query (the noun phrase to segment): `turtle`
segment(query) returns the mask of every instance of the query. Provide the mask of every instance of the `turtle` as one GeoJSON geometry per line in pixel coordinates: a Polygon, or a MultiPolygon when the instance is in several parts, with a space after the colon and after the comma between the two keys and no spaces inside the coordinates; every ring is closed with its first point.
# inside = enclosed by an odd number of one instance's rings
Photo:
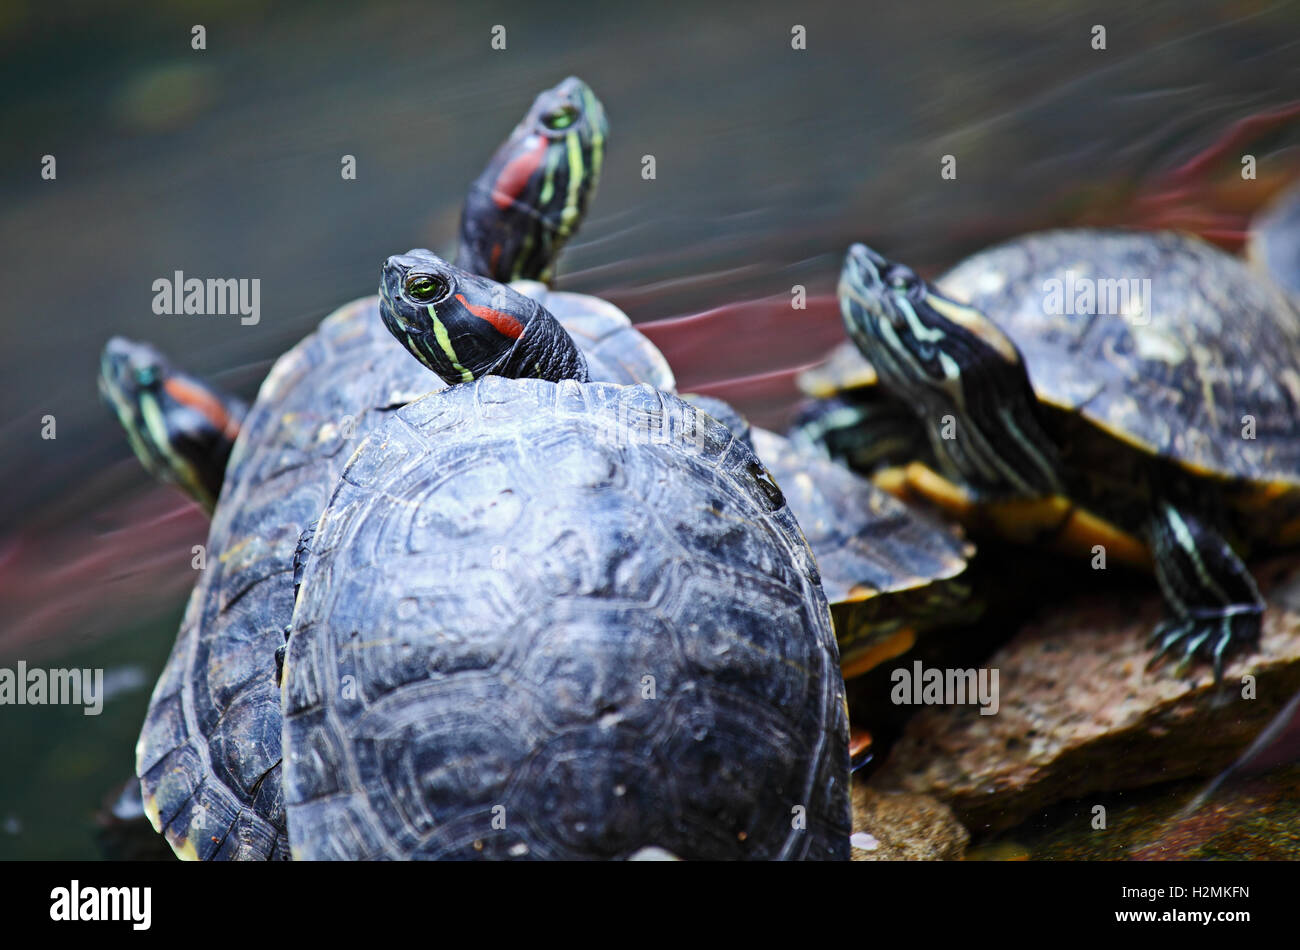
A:
{"type": "MultiPolygon", "coordinates": [[[[137,748],[137,770],[149,819],[182,858],[276,859],[289,857],[280,776],[281,721],[274,655],[283,643],[293,604],[293,558],[302,534],[319,515],[349,454],[366,434],[400,406],[442,385],[405,354],[383,327],[373,295],[343,305],[275,363],[242,421],[227,462],[206,546],[209,563],[189,600],[174,649],[156,686],[137,748]]],[[[671,369],[616,308],[594,298],[553,292],[538,279],[549,275],[554,264],[534,253],[542,245],[556,253],[575,228],[594,185],[608,131],[603,109],[587,85],[572,77],[542,93],[491,162],[497,178],[481,177],[470,191],[493,199],[467,203],[460,244],[503,274],[519,274],[525,291],[549,301],[591,349],[592,372],[630,383],[634,371],[652,385],[672,387],[671,369]],[[537,232],[519,241],[490,217],[500,215],[537,232]]]]}
{"type": "MultiPolygon", "coordinates": [[[[452,336],[467,376],[394,412],[353,453],[313,534],[295,606],[283,677],[285,795],[295,859],[626,859],[655,849],[683,859],[847,859],[850,829],[847,709],[829,612],[813,557],[781,495],[745,443],[700,410],[654,386],[587,382],[581,355],[543,309],[498,295],[523,330],[504,355],[512,367],[540,367],[561,379],[512,378],[491,374],[465,336],[452,336]]],[[[453,334],[463,299],[474,302],[482,279],[457,275],[437,303],[453,334]]]]}
{"type": "MultiPolygon", "coordinates": [[[[823,361],[797,374],[798,387],[808,397],[799,407],[788,434],[794,440],[872,477],[883,487],[900,492],[898,465],[920,460],[935,466],[924,431],[917,427],[911,407],[878,384],[876,372],[851,340],[846,340],[830,352],[823,361]]],[[[1277,284],[1300,306],[1300,184],[1292,184],[1252,219],[1245,254],[1260,278],[1277,284]]],[[[1101,231],[1075,229],[1080,236],[1101,231]]],[[[935,282],[944,290],[946,275],[935,282]]]]}
{"type": "MultiPolygon", "coordinates": [[[[954,615],[970,593],[962,577],[974,551],[958,528],[910,508],[850,471],[765,430],[752,428],[734,408],[718,398],[697,395],[686,397],[751,447],[767,466],[768,477],[787,488],[787,501],[807,535],[820,567],[823,587],[834,609],[844,676],[857,675],[912,646],[917,632],[954,615]]],[[[451,385],[488,375],[586,380],[587,368],[566,327],[547,317],[542,307],[514,324],[466,305],[465,301],[500,294],[486,278],[463,272],[425,249],[388,257],[382,271],[380,313],[389,330],[423,366],[451,385]]]]}
{"type": "Polygon", "coordinates": [[[146,470],[162,481],[174,483],[210,513],[215,506],[231,450],[248,407],[242,401],[175,367],[157,348],[149,344],[113,336],[104,347],[98,381],[101,395],[120,420],[135,454],[146,470]]]}
{"type": "Polygon", "coordinates": [[[1045,543],[1085,556],[1094,568],[1109,558],[1154,570],[1169,616],[1153,630],[1154,664],[1176,653],[1180,676],[1197,658],[1212,661],[1216,682],[1222,679],[1224,659],[1258,640],[1264,603],[1238,551],[1289,545],[1300,539],[1300,315],[1278,287],[1252,273],[1242,262],[1193,236],[1175,232],[1071,229],[1028,234],[970,257],[933,285],[860,243],[849,248],[838,291],[846,329],[891,395],[914,407],[935,459],[905,468],[907,489],[974,525],[1019,542],[1045,543]]]}

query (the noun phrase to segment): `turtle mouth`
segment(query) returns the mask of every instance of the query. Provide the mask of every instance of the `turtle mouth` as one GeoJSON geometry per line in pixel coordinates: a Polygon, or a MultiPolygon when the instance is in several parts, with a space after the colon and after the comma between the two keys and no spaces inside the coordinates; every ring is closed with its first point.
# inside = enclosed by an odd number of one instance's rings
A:
{"type": "Polygon", "coordinates": [[[98,386],[103,397],[114,401],[125,398],[127,393],[140,388],[136,380],[136,361],[134,354],[135,345],[122,337],[113,337],[106,344],[101,356],[98,386]]]}
{"type": "Polygon", "coordinates": [[[858,243],[851,246],[847,253],[842,273],[841,286],[849,285],[868,292],[875,292],[885,286],[886,273],[891,266],[890,262],[884,257],[863,244],[858,243]]]}

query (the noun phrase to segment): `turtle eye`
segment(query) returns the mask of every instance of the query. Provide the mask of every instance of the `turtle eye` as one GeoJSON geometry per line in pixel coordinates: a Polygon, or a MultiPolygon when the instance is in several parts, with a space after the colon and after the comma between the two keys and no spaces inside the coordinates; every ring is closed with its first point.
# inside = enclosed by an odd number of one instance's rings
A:
{"type": "Polygon", "coordinates": [[[579,112],[576,106],[567,103],[551,110],[544,114],[541,121],[546,128],[555,131],[563,130],[572,126],[577,120],[579,112]]]}
{"type": "Polygon", "coordinates": [[[906,292],[910,290],[916,281],[915,274],[905,267],[896,266],[890,270],[887,276],[887,280],[893,289],[906,292]]]}
{"type": "Polygon", "coordinates": [[[437,275],[423,274],[411,274],[405,280],[404,287],[406,294],[414,300],[422,303],[433,302],[445,296],[447,289],[447,282],[437,275]]]}

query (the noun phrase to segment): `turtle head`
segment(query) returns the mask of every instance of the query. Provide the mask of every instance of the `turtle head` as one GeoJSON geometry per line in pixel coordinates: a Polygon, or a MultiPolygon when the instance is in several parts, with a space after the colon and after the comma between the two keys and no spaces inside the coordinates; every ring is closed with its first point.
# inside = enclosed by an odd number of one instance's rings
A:
{"type": "Polygon", "coordinates": [[[241,402],[176,369],[157,349],[148,344],[115,337],[108,341],[100,358],[99,387],[103,399],[116,414],[137,457],[150,473],[162,480],[174,483],[211,512],[220,490],[229,456],[247,408],[241,402]]]}
{"type": "Polygon", "coordinates": [[[587,380],[586,359],[560,323],[537,302],[498,282],[451,264],[424,248],[389,257],[381,270],[380,311],[387,328],[417,359],[450,385],[487,375],[587,380]]]}
{"type": "Polygon", "coordinates": [[[600,175],[608,129],[603,107],[592,91],[581,79],[570,77],[539,94],[523,120],[500,147],[468,193],[462,215],[457,266],[505,282],[520,279],[533,279],[550,282],[557,253],[580,226],[600,175]]]}
{"type": "Polygon", "coordinates": [[[861,243],[851,246],[846,257],[838,289],[841,310],[849,335],[880,373],[881,369],[872,353],[879,355],[879,362],[911,374],[918,383],[928,380],[932,385],[947,387],[957,369],[951,361],[974,349],[981,358],[997,359],[1013,365],[1022,365],[1021,357],[1013,342],[979,310],[947,297],[905,265],[891,261],[861,243]]]}
{"type": "Polygon", "coordinates": [[[949,298],[906,266],[892,261],[862,244],[854,244],[847,253],[838,288],[841,312],[850,338],[875,369],[883,386],[894,396],[910,404],[925,425],[942,466],[977,491],[987,494],[1039,495],[1059,491],[1055,449],[1037,421],[1037,404],[1022,357],[1014,343],[979,309],[949,298]]]}

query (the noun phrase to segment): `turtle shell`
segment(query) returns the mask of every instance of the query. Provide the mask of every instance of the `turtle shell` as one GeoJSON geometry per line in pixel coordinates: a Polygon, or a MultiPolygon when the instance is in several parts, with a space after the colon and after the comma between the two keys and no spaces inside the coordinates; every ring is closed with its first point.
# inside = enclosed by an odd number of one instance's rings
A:
{"type": "MultiPolygon", "coordinates": [[[[1023,355],[1036,396],[1045,404],[1070,413],[1142,453],[1164,457],[1198,476],[1300,485],[1300,314],[1280,289],[1231,256],[1194,237],[1172,232],[1136,232],[1075,229],[1043,232],[1018,238],[969,257],[935,282],[941,291],[982,311],[1013,340],[1023,355]],[[1095,290],[1092,305],[1078,299],[1087,286],[1095,290]],[[1254,438],[1242,438],[1246,418],[1253,420],[1254,438]],[[1104,292],[1106,312],[1084,312],[1104,309],[1095,294],[1104,292]]],[[[817,396],[875,385],[875,372],[850,341],[835,348],[825,361],[801,375],[803,390],[817,396]]]]}
{"type": "Polygon", "coordinates": [[[847,391],[875,387],[879,381],[874,369],[851,341],[846,341],[833,348],[823,361],[802,371],[796,378],[797,385],[806,395],[819,399],[825,399],[847,391]]]}
{"type": "Polygon", "coordinates": [[[1013,340],[1023,355],[1035,393],[1046,404],[1075,414],[1141,452],[1164,457],[1199,475],[1300,485],[1300,315],[1276,286],[1252,273],[1242,262],[1196,238],[1172,232],[1128,232],[1077,229],[1045,232],[1023,237],[969,257],[937,282],[940,290],[983,311],[1013,340]],[[1242,437],[1246,419],[1253,420],[1254,438],[1242,437]]]}
{"type": "Polygon", "coordinates": [[[960,581],[975,550],[959,529],[915,510],[848,469],[795,444],[781,436],[755,426],[751,433],[754,449],[776,481],[816,557],[826,595],[833,609],[840,654],[846,668],[857,668],[858,659],[902,626],[920,626],[943,606],[957,606],[968,592],[960,581]]]}
{"type": "Polygon", "coordinates": [[[789,510],[751,451],[723,426],[676,397],[646,387],[486,377],[421,398],[392,415],[353,455],[316,530],[295,613],[284,673],[286,801],[295,858],[624,858],[653,846],[682,858],[847,858],[849,834],[847,720],[830,617],[810,553],[789,510]]]}
{"type": "MultiPolygon", "coordinates": [[[[206,859],[268,859],[289,857],[280,781],[281,715],[273,660],[294,607],[293,558],[300,534],[319,515],[349,455],[371,429],[400,406],[445,384],[408,354],[383,326],[376,296],[350,302],[325,319],[318,329],[279,359],[264,382],[234,448],[206,546],[207,564],[191,596],[174,649],[154,690],[137,748],[136,770],[142,784],[146,813],[180,857],[206,859]]],[[[577,295],[555,294],[562,304],[574,306],[577,334],[601,344],[639,334],[616,308],[600,308],[577,295]]],[[[592,374],[631,383],[635,359],[589,361],[592,374]]]]}

